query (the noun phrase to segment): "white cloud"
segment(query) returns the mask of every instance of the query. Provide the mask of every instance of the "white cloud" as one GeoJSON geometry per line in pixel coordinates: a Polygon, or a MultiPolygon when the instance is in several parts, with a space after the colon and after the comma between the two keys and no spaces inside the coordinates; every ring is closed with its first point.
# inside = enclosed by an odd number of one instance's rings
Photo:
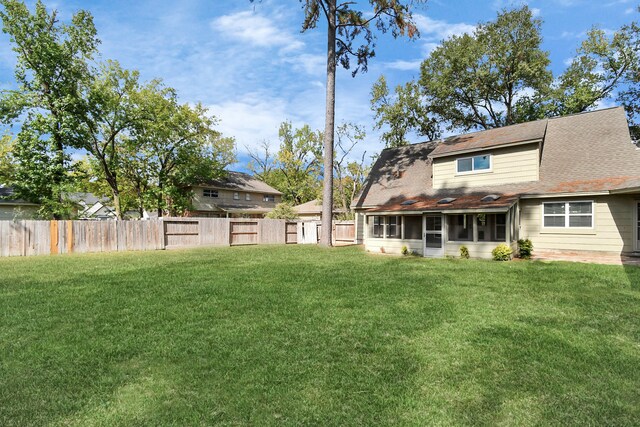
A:
{"type": "Polygon", "coordinates": [[[532,16],[535,17],[539,17],[541,14],[541,9],[537,8],[531,8],[532,16]]]}
{"type": "Polygon", "coordinates": [[[270,19],[261,15],[254,11],[242,11],[235,13],[221,16],[215,19],[211,23],[211,28],[225,36],[250,45],[260,47],[280,47],[286,50],[295,50],[304,47],[304,43],[296,38],[294,35],[279,27],[270,19]]]}
{"type": "Polygon", "coordinates": [[[414,18],[416,25],[421,33],[421,37],[433,41],[434,39],[440,41],[455,35],[461,35],[465,33],[472,33],[477,26],[464,23],[452,23],[442,20],[437,20],[421,14],[415,14],[414,18]]]}
{"type": "Polygon", "coordinates": [[[403,60],[398,60],[385,63],[385,67],[392,69],[404,71],[410,71],[419,70],[422,60],[418,59],[418,60],[409,61],[403,60]]]}
{"type": "Polygon", "coordinates": [[[623,12],[627,15],[629,15],[635,12],[637,10],[633,8],[628,8],[623,12]]]}

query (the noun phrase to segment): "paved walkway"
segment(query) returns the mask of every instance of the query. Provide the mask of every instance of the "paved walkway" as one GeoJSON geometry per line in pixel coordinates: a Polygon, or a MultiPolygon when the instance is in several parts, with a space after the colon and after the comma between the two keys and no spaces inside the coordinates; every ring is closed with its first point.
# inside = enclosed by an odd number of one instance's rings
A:
{"type": "Polygon", "coordinates": [[[619,265],[627,265],[640,266],[640,257],[634,257],[615,255],[608,253],[591,253],[569,252],[541,252],[537,253],[535,251],[533,259],[544,261],[566,261],[588,263],[608,264],[619,265]]]}

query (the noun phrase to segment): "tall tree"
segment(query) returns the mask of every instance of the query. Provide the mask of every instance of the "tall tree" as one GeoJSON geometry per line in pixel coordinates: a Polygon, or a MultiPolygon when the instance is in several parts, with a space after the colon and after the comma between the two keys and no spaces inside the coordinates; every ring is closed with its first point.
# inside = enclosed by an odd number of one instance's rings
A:
{"type": "Polygon", "coordinates": [[[349,161],[355,148],[364,141],[366,137],[366,133],[362,127],[351,123],[343,123],[337,127],[336,134],[336,154],[334,162],[335,183],[335,187],[338,198],[338,203],[334,203],[346,211],[350,210],[351,201],[362,183],[364,168],[365,151],[360,162],[349,161]]]}
{"type": "Polygon", "coordinates": [[[16,0],[0,0],[3,32],[9,35],[18,59],[15,74],[18,90],[3,91],[0,101],[0,113],[3,122],[15,121],[20,116],[21,129],[16,140],[14,153],[20,178],[16,183],[16,194],[26,199],[43,203],[42,215],[60,217],[68,210],[62,199],[69,181],[70,158],[64,150],[69,147],[77,147],[79,143],[75,133],[80,104],[79,85],[89,78],[88,62],[93,58],[99,43],[92,17],[88,12],[80,11],[74,14],[69,24],[60,24],[56,11],[49,12],[40,0],[36,1],[34,13],[30,12],[24,2],[16,0]]]}
{"type": "Polygon", "coordinates": [[[141,179],[148,174],[153,183],[144,185],[155,192],[155,209],[161,217],[163,213],[180,214],[190,209],[191,195],[189,189],[192,185],[224,175],[224,168],[235,161],[235,142],[233,138],[223,137],[214,127],[217,121],[201,103],[194,106],[179,103],[175,91],[169,87],[159,91],[156,86],[147,86],[140,91],[139,103],[152,120],[144,122],[134,130],[132,136],[138,143],[136,154],[123,157],[123,161],[133,161],[122,168],[130,172],[142,171],[141,164],[147,169],[143,175],[130,176],[130,180],[141,179]]]}
{"type": "Polygon", "coordinates": [[[540,49],[542,39],[540,34],[541,20],[535,19],[527,5],[520,8],[499,12],[497,20],[479,25],[473,35],[465,34],[447,39],[422,63],[419,83],[429,109],[439,119],[446,122],[450,130],[486,129],[508,125],[518,122],[515,106],[518,98],[531,91],[537,92],[549,87],[553,77],[548,69],[549,62],[548,53],[540,49]]]}
{"type": "Polygon", "coordinates": [[[385,77],[382,74],[371,89],[371,107],[375,114],[375,122],[374,129],[386,129],[381,135],[386,147],[396,147],[408,144],[407,134],[413,131],[429,140],[439,139],[441,133],[438,120],[432,115],[422,99],[418,85],[413,80],[403,85],[398,85],[395,90],[395,95],[391,96],[385,77]]]}
{"type": "MultiPolygon", "coordinates": [[[[360,11],[352,0],[339,3],[335,0],[300,0],[303,6],[305,16],[302,27],[303,32],[317,27],[321,19],[327,24],[326,97],[326,105],[323,149],[324,153],[324,171],[331,171],[333,167],[334,151],[335,105],[335,80],[337,62],[345,69],[350,69],[352,60],[357,61],[352,73],[354,77],[360,70],[367,71],[368,60],[375,55],[375,36],[371,26],[383,33],[390,31],[394,37],[405,34],[412,38],[418,36],[418,31],[412,20],[410,5],[416,1],[386,0],[369,0],[372,9],[360,11]]],[[[321,245],[332,246],[331,227],[333,207],[333,173],[324,173],[322,216],[322,228],[321,245]]]]}
{"type": "Polygon", "coordinates": [[[272,153],[268,142],[263,142],[258,152],[249,150],[250,160],[248,168],[254,175],[283,193],[283,200],[287,203],[294,205],[306,202],[318,197],[319,185],[323,175],[322,162],[322,145],[323,137],[322,132],[318,130],[314,131],[306,124],[299,128],[294,129],[291,123],[286,121],[280,124],[279,132],[280,144],[277,153],[272,153]]]}
{"type": "MultiPolygon", "coordinates": [[[[122,145],[128,143],[132,133],[136,126],[147,126],[151,121],[151,117],[139,104],[140,91],[139,72],[122,69],[116,61],[108,61],[100,67],[99,73],[87,87],[84,108],[85,113],[80,120],[80,132],[83,137],[81,147],[94,157],[95,164],[100,170],[99,176],[106,181],[111,191],[111,198],[113,202],[117,219],[123,219],[123,212],[120,199],[121,185],[119,178],[121,165],[119,155],[122,150],[122,145]]],[[[149,90],[155,90],[152,86],[149,90]]]]}

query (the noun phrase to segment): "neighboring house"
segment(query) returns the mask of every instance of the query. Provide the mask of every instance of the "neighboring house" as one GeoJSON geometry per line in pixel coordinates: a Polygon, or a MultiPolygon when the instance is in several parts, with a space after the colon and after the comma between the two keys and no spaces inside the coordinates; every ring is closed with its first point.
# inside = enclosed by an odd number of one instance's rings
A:
{"type": "MultiPolygon", "coordinates": [[[[322,206],[321,201],[316,199],[293,207],[299,218],[305,220],[321,220],[322,206]]],[[[347,213],[346,209],[338,208],[334,208],[333,213],[334,220],[338,215],[347,213]]]]}
{"type": "Polygon", "coordinates": [[[115,209],[110,204],[110,199],[106,198],[100,198],[90,193],[84,193],[79,192],[68,194],[69,199],[73,201],[78,207],[78,219],[94,219],[103,220],[116,219],[115,209]]]}
{"type": "Polygon", "coordinates": [[[10,187],[6,187],[0,186],[0,220],[29,219],[34,217],[39,208],[38,204],[33,203],[18,199],[13,198],[14,190],[10,187]]]}
{"type": "Polygon", "coordinates": [[[276,204],[282,202],[282,193],[250,175],[244,173],[229,171],[224,178],[213,180],[207,183],[191,187],[194,192],[192,216],[201,217],[226,217],[235,218],[239,217],[260,218],[275,208],[276,204]]]}
{"type": "Polygon", "coordinates": [[[531,238],[536,252],[604,252],[614,254],[640,254],[640,150],[631,140],[624,110],[620,107],[514,125],[447,138],[443,140],[384,150],[375,164],[362,190],[352,204],[356,211],[357,240],[364,243],[368,251],[399,252],[405,245],[411,250],[429,257],[458,256],[461,245],[467,246],[472,257],[491,257],[491,251],[501,242],[516,248],[518,238],[531,238]]]}

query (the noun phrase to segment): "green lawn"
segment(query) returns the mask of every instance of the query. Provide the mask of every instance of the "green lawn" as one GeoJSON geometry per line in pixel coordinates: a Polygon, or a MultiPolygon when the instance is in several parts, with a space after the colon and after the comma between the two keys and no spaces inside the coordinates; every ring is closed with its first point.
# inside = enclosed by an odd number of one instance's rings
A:
{"type": "Polygon", "coordinates": [[[640,268],[560,263],[431,260],[368,255],[358,248],[323,249],[312,246],[244,247],[157,252],[0,259],[0,425],[275,425],[481,425],[637,425],[640,421],[640,268]]]}

